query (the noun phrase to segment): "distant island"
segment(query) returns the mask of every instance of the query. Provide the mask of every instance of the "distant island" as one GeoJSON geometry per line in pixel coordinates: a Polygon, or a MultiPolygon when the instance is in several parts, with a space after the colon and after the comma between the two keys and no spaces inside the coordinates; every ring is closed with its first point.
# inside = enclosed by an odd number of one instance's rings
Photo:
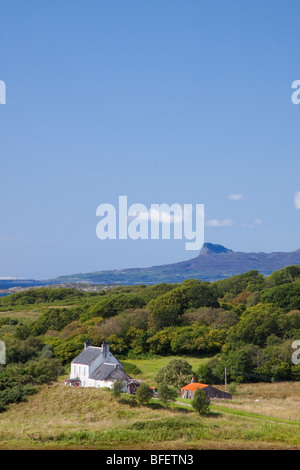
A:
{"type": "Polygon", "coordinates": [[[213,282],[250,271],[255,270],[266,276],[277,270],[293,265],[300,265],[300,249],[290,252],[274,252],[270,253],[258,252],[236,252],[221,245],[209,243],[205,243],[198,256],[189,260],[176,263],[145,268],[133,268],[118,270],[110,270],[66,275],[46,280],[0,280],[0,293],[11,293],[34,287],[66,285],[81,285],[82,290],[90,291],[97,290],[96,285],[106,286],[169,283],[179,283],[191,278],[203,281],[213,282]]]}
{"type": "Polygon", "coordinates": [[[127,285],[140,284],[173,283],[177,283],[185,280],[191,278],[212,282],[253,270],[257,270],[265,276],[270,275],[273,271],[278,270],[290,265],[300,265],[300,250],[290,252],[256,253],[236,252],[221,245],[209,243],[205,243],[202,248],[198,256],[190,260],[164,265],[145,268],[134,268],[118,270],[100,271],[89,273],[84,273],[62,276],[58,277],[50,282],[63,283],[118,284],[127,285]]]}

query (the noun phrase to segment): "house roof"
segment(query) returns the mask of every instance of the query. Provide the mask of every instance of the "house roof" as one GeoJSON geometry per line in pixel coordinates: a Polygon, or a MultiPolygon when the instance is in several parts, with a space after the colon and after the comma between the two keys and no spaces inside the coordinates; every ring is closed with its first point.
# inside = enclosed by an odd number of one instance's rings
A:
{"type": "Polygon", "coordinates": [[[100,362],[115,363],[121,364],[113,355],[109,350],[109,344],[105,342],[101,347],[90,346],[86,346],[85,349],[71,362],[74,364],[91,365],[95,359],[99,357],[101,358],[100,362]]]}
{"type": "Polygon", "coordinates": [[[100,347],[89,346],[80,353],[72,362],[72,363],[79,364],[88,365],[92,363],[101,353],[102,356],[102,348],[100,347]]]}
{"type": "Polygon", "coordinates": [[[199,388],[200,389],[202,389],[208,387],[208,385],[207,384],[199,383],[194,382],[189,384],[184,387],[181,388],[181,390],[187,390],[194,391],[199,388]]]}
{"type": "Polygon", "coordinates": [[[131,377],[127,374],[124,371],[120,366],[119,364],[102,363],[90,377],[91,379],[98,380],[131,380],[131,377]]]}

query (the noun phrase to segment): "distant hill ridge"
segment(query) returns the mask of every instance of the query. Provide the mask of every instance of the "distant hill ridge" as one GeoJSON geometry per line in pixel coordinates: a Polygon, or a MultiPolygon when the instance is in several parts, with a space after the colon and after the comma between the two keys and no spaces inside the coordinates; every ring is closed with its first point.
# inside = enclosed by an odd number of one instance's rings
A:
{"type": "Polygon", "coordinates": [[[65,276],[61,276],[55,279],[56,282],[78,282],[112,284],[151,284],[163,282],[169,283],[180,282],[189,278],[193,278],[211,282],[253,270],[256,270],[265,275],[269,275],[274,271],[278,270],[290,265],[300,265],[300,249],[290,252],[276,252],[268,253],[260,252],[256,253],[236,252],[221,245],[209,243],[205,243],[202,248],[198,256],[189,260],[160,266],[154,266],[147,268],[134,268],[118,270],[104,271],[99,271],[91,273],[83,273],[65,276]]]}

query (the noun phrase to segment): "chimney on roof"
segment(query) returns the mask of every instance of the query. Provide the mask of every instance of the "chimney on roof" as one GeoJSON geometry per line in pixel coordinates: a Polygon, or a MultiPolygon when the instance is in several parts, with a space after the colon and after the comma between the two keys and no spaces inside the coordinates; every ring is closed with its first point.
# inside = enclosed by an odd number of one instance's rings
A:
{"type": "Polygon", "coordinates": [[[108,344],[105,340],[102,345],[102,349],[104,357],[107,357],[109,350],[109,342],[108,344]]]}
{"type": "Polygon", "coordinates": [[[84,349],[85,349],[90,346],[92,346],[92,343],[90,339],[88,339],[84,344],[84,349]]]}

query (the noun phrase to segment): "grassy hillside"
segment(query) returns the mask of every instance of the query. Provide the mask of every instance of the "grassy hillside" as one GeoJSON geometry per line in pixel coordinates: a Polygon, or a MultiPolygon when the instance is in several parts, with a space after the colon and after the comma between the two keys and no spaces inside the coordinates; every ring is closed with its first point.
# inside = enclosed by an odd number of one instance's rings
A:
{"type": "MultiPolygon", "coordinates": [[[[73,388],[65,386],[60,382],[52,385],[43,385],[38,394],[29,397],[27,402],[11,405],[8,412],[0,414],[0,449],[172,449],[300,449],[300,439],[299,426],[292,421],[283,423],[274,422],[267,416],[261,416],[258,420],[251,413],[242,415],[230,414],[230,408],[243,407],[243,391],[231,402],[214,401],[213,411],[210,416],[200,418],[190,407],[175,405],[166,410],[157,400],[146,406],[136,406],[130,397],[125,395],[117,399],[108,391],[96,389],[73,388]],[[225,412],[218,409],[221,405],[226,408],[225,412]]],[[[280,391],[276,391],[276,384],[271,384],[273,397],[268,398],[263,390],[253,395],[251,400],[253,404],[256,396],[268,401],[269,408],[280,399],[280,391]]],[[[299,386],[297,392],[297,403],[286,402],[291,414],[296,410],[295,405],[299,406],[299,386]]],[[[285,384],[286,395],[293,391],[285,384]]]]}

